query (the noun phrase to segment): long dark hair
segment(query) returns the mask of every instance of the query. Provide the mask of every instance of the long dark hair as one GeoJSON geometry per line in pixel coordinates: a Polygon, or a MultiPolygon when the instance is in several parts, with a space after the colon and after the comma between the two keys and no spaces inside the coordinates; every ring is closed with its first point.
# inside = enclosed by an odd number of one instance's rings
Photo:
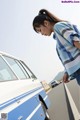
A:
{"type": "Polygon", "coordinates": [[[44,20],[46,20],[50,22],[55,24],[56,23],[61,21],[63,20],[61,20],[54,15],[49,12],[49,11],[45,9],[41,9],[36,17],[34,18],[33,23],[33,28],[37,33],[36,28],[36,27],[40,27],[40,25],[44,25],[44,20]]]}

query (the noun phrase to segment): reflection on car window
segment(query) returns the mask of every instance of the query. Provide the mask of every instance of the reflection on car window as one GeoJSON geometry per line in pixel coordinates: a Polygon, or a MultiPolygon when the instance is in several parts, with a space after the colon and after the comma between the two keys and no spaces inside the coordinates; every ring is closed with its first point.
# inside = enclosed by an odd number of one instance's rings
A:
{"type": "Polygon", "coordinates": [[[18,79],[16,77],[9,67],[1,57],[0,58],[0,81],[1,81],[5,80],[3,81],[7,80],[11,80],[18,79]]]}
{"type": "Polygon", "coordinates": [[[26,79],[26,76],[20,67],[14,59],[4,56],[4,57],[8,62],[15,73],[20,79],[26,79]]]}

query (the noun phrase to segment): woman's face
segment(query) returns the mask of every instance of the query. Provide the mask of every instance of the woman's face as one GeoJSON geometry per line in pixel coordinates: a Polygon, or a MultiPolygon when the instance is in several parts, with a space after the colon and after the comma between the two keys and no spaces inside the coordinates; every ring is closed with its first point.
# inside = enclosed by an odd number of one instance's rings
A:
{"type": "Polygon", "coordinates": [[[48,21],[44,21],[44,25],[40,25],[40,27],[36,27],[36,31],[39,33],[41,33],[41,34],[46,36],[50,36],[53,31],[53,25],[48,21]]]}

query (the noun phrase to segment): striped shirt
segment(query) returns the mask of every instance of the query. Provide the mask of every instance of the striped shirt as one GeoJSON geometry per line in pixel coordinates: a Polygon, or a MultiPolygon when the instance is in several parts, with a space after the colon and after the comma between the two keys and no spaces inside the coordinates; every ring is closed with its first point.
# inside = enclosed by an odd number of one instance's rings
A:
{"type": "Polygon", "coordinates": [[[76,48],[73,43],[75,41],[79,41],[80,43],[80,33],[76,26],[77,25],[73,25],[67,22],[59,22],[55,24],[53,30],[54,28],[54,31],[53,38],[56,39],[57,42],[56,47],[57,52],[59,57],[65,68],[65,70],[68,74],[69,75],[70,75],[77,71],[80,67],[80,49],[76,48]]]}

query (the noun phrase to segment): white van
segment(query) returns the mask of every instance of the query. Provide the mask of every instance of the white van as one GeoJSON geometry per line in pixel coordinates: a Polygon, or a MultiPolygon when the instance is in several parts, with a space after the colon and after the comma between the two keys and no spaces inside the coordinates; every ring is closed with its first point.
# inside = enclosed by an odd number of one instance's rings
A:
{"type": "Polygon", "coordinates": [[[48,108],[50,103],[48,99],[48,97],[45,91],[40,82],[29,68],[23,61],[19,60],[12,56],[4,53],[0,52],[0,120],[50,120],[49,115],[47,111],[48,108]]]}

